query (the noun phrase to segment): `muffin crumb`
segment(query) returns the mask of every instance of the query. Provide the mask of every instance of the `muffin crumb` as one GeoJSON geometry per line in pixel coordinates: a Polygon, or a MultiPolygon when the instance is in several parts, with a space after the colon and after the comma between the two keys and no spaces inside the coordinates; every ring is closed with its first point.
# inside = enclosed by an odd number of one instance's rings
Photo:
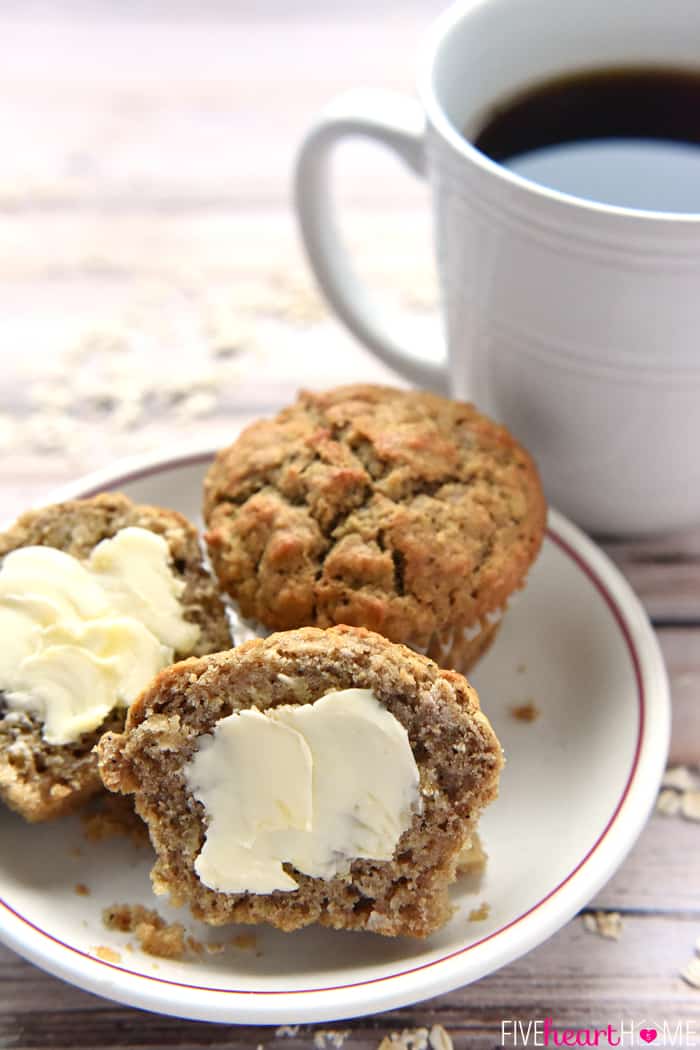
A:
{"type": "Polygon", "coordinates": [[[489,916],[490,912],[490,905],[484,900],[477,908],[473,909],[469,912],[468,919],[471,922],[477,922],[486,920],[489,916]]]}
{"type": "Polygon", "coordinates": [[[241,933],[232,938],[231,943],[238,949],[244,951],[251,951],[257,949],[257,939],[254,933],[241,933]]]}
{"type": "Polygon", "coordinates": [[[482,874],[486,866],[488,855],[483,848],[479,835],[476,831],[471,837],[471,840],[468,845],[464,847],[458,856],[457,863],[457,871],[458,875],[469,875],[469,876],[482,874]]]}
{"type": "Polygon", "coordinates": [[[513,718],[519,721],[527,723],[532,723],[538,719],[541,713],[539,709],[535,704],[533,700],[529,699],[525,703],[511,707],[510,711],[513,718]]]}
{"type": "Polygon", "coordinates": [[[103,922],[106,928],[123,932],[134,933],[143,951],[153,956],[177,960],[181,960],[185,953],[185,938],[183,925],[179,923],[168,924],[156,911],[139,905],[115,904],[103,911],[103,922]]]}
{"type": "Polygon", "coordinates": [[[74,888],[75,893],[80,896],[86,896],[90,895],[90,890],[88,886],[83,883],[77,883],[74,888]]]}
{"type": "Polygon", "coordinates": [[[117,963],[121,962],[121,956],[120,952],[107,946],[98,946],[94,948],[95,955],[104,962],[117,963]]]}

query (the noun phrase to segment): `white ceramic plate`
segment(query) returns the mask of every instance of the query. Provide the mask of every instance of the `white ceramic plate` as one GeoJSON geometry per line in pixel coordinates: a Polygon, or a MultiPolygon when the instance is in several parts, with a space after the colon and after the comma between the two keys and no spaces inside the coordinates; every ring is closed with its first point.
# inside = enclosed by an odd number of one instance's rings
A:
{"type": "MultiPolygon", "coordinates": [[[[576,528],[552,511],[546,543],[524,591],[516,598],[493,648],[472,676],[507,755],[499,798],[482,820],[482,836],[490,858],[479,891],[463,879],[454,889],[455,916],[440,933],[423,942],[313,929],[286,935],[272,930],[232,928],[207,931],[152,896],[148,876],[150,854],[120,838],[98,844],[86,843],[77,818],[32,828],[5,811],[0,816],[0,937],[15,950],[47,970],[79,986],[121,1002],[172,1015],[213,1021],[270,1024],[337,1020],[412,1003],[475,980],[534,948],[574,915],[607,880],[632,846],[652,807],[665,762],[669,730],[669,697],[664,665],[648,620],[633,593],[605,556],[576,528]],[[158,960],[126,946],[135,938],[105,930],[100,919],[103,906],[122,901],[155,907],[167,917],[184,921],[200,941],[227,942],[224,951],[178,961],[158,960]],[[514,719],[512,707],[532,700],[541,714],[532,724],[514,719]],[[486,901],[489,916],[477,922],[468,916],[486,901]],[[97,958],[97,947],[117,952],[113,962],[97,958]],[[90,888],[89,897],[75,894],[77,882],[90,888]]],[[[173,507],[196,519],[199,515],[201,480],[210,454],[200,451],[178,458],[131,461],[64,489],[59,497],[87,495],[104,488],[119,488],[137,500],[173,507]]]]}

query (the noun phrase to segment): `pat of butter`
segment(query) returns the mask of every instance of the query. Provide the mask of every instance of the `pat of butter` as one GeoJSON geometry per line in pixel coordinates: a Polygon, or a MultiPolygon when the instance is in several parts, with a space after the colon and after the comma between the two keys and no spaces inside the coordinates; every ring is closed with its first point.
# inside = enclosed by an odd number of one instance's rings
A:
{"type": "Polygon", "coordinates": [[[400,837],[420,808],[419,775],[406,730],[368,689],[348,689],[327,694],[313,704],[280,706],[262,713],[255,709],[237,712],[219,721],[210,735],[199,738],[197,750],[185,769],[186,784],[205,810],[207,826],[205,842],[194,867],[203,884],[218,891],[263,893],[298,890],[298,882],[282,868],[285,862],[306,875],[327,879],[348,872],[353,859],[391,860],[400,837]]]}
{"type": "Polygon", "coordinates": [[[141,622],[160,642],[176,651],[186,651],[194,645],[199,635],[199,627],[184,620],[179,602],[186,584],[174,576],[169,565],[170,552],[164,537],[145,529],[130,527],[119,531],[113,539],[102,542],[93,549],[87,563],[88,569],[109,600],[112,608],[141,622]]]}
{"type": "Polygon", "coordinates": [[[175,650],[186,650],[196,643],[200,628],[184,620],[179,600],[185,585],[169,569],[169,548],[163,537],[137,527],[129,527],[97,545],[85,563],[51,547],[25,547],[7,554],[0,569],[0,631],[4,641],[0,654],[0,688],[9,711],[23,711],[42,721],[44,739],[51,744],[65,744],[98,727],[115,706],[128,706],[158,671],[172,662],[175,650]]]}

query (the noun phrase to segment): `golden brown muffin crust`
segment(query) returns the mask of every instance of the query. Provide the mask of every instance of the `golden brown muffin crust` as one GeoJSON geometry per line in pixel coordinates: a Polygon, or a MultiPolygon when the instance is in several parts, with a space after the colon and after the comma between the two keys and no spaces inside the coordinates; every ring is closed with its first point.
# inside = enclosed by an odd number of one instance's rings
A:
{"type": "MultiPolygon", "coordinates": [[[[225,613],[214,582],[203,566],[197,529],[176,511],[134,503],[120,493],[104,493],[88,499],[69,501],[24,513],[12,527],[0,535],[0,559],[16,548],[36,545],[56,548],[83,560],[100,541],[112,537],[124,527],[137,526],[161,534],[169,545],[173,571],[186,585],[181,600],[184,618],[200,626],[200,635],[192,653],[199,655],[227,648],[231,643],[225,613]]],[[[0,692],[0,798],[30,821],[47,820],[72,811],[102,788],[93,749],[103,731],[123,727],[125,716],[124,710],[114,710],[102,726],[69,745],[50,745],[43,740],[41,725],[29,716],[14,714],[4,709],[0,692]]],[[[177,653],[178,658],[192,654],[177,653]]]]}
{"type": "Polygon", "coordinates": [[[316,922],[337,928],[367,929],[388,935],[425,936],[444,923],[450,915],[447,887],[454,878],[457,859],[484,806],[495,797],[502,758],[499,743],[481,710],[476,692],[460,674],[440,670],[433,662],[362,628],[339,627],[324,631],[310,627],[250,641],[229,652],[182,663],[164,671],[130,709],[125,733],[104,735],[99,745],[100,767],[105,784],[114,791],[135,794],[136,809],[147,823],[158,858],[151,877],[158,892],[167,891],[175,904],[188,902],[195,916],[212,924],[267,922],[287,931],[316,922]],[[311,703],[333,689],[369,688],[406,729],[419,770],[423,810],[401,837],[393,861],[355,860],[348,875],[325,880],[293,872],[300,888],[296,892],[263,894],[224,894],[208,888],[198,878],[193,867],[204,841],[206,819],[203,807],[187,789],[183,770],[197,748],[197,739],[230,713],[254,706],[262,710],[284,704],[311,703]]]}
{"type": "Polygon", "coordinates": [[[273,419],[251,424],[231,446],[219,452],[205,479],[206,538],[216,573],[245,616],[273,629],[342,623],[369,627],[392,639],[422,648],[430,645],[436,631],[479,624],[489,612],[501,608],[523,580],[542,543],[546,509],[539,478],[532,459],[505,429],[480,414],[473,406],[428,394],[360,384],[318,393],[303,392],[295,403],[273,419]]]}

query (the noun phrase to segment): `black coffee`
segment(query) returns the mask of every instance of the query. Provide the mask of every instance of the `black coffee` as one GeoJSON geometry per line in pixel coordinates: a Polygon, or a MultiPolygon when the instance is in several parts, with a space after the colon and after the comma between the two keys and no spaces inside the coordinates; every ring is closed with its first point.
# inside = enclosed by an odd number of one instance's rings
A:
{"type": "Polygon", "coordinates": [[[678,211],[700,211],[700,71],[659,68],[621,68],[586,72],[545,81],[498,107],[490,114],[472,141],[485,155],[524,176],[565,192],[623,206],[678,211]]]}

